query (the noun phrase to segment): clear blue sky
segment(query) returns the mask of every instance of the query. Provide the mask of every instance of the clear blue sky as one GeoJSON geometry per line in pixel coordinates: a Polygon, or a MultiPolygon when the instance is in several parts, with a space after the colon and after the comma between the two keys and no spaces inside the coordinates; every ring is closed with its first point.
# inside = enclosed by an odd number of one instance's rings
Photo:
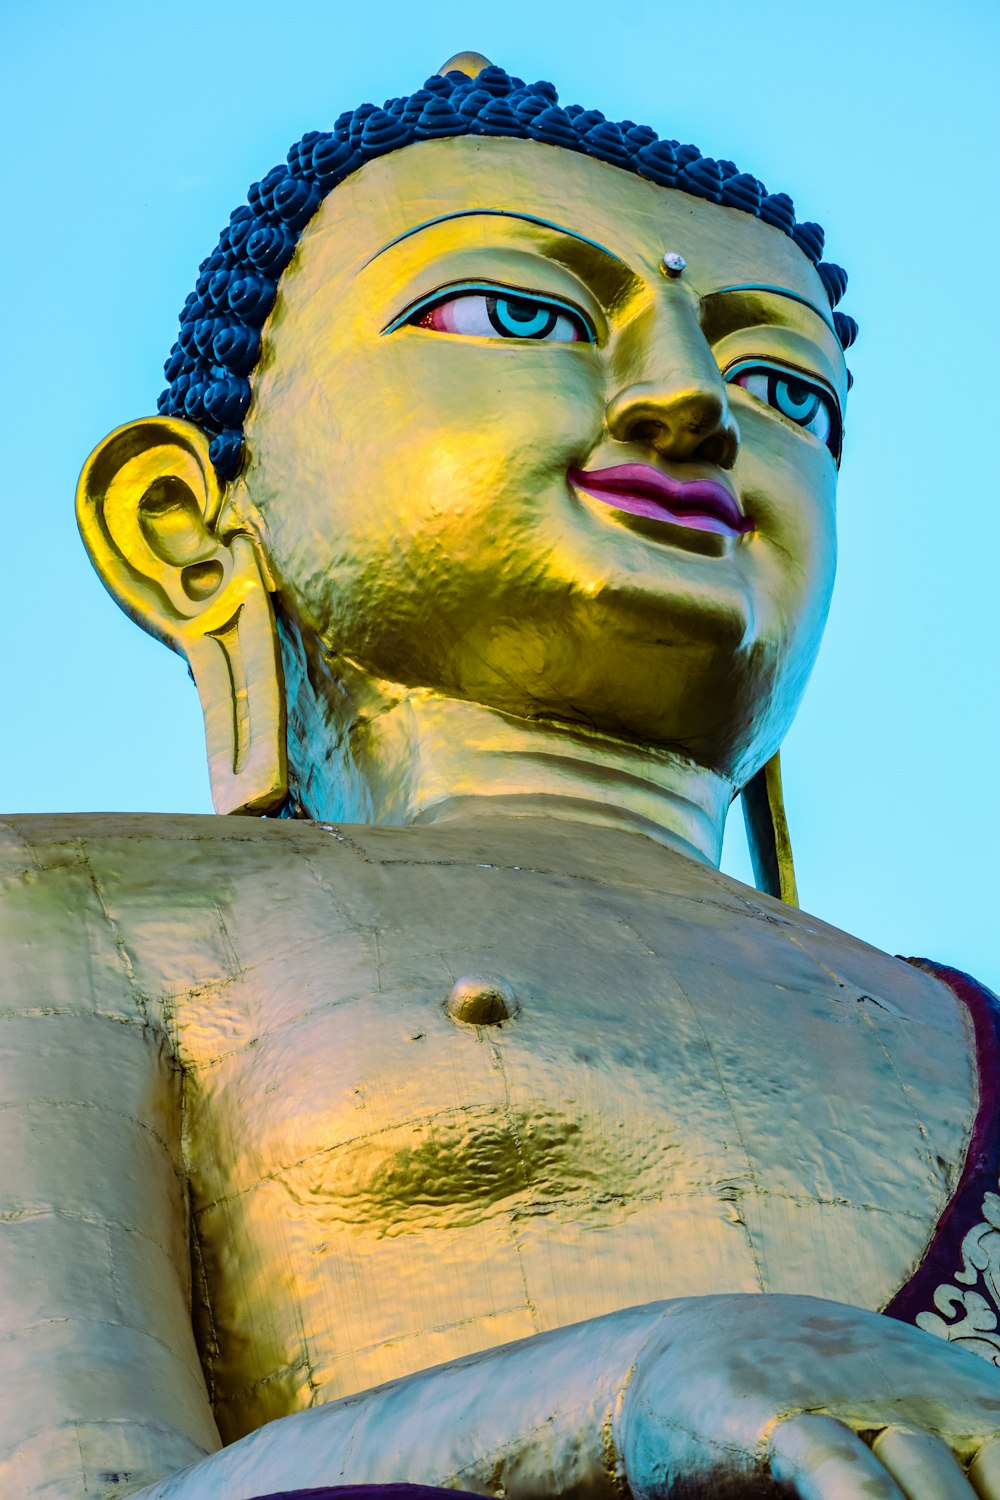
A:
{"type": "MultiPolygon", "coordinates": [[[[0,398],[4,435],[2,628],[6,709],[0,734],[0,782],[6,810],[210,810],[199,709],[182,663],[129,624],[98,586],[76,537],[71,505],[77,471],[93,444],[114,425],[153,410],[178,310],[231,207],[307,128],[327,128],[343,108],[412,90],[452,52],[473,47],[522,76],[552,78],[564,99],[647,122],[755,173],[828,228],[828,254],[852,275],[845,306],[861,323],[841,490],[841,571],[826,644],[785,755],[785,778],[804,905],[883,948],[950,961],[1000,988],[1000,812],[997,807],[1000,503],[997,469],[997,149],[1000,7],[992,0],[846,0],[834,5],[775,0],[631,0],[620,8],[590,0],[268,3],[6,0],[1,71],[4,329],[0,398]]],[[[745,875],[745,853],[737,836],[727,842],[727,869],[745,875]]]]}

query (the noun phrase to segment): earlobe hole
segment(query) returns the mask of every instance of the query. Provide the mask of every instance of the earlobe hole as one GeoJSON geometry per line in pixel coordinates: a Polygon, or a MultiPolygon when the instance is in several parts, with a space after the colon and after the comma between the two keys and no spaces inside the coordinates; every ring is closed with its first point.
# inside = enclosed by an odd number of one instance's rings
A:
{"type": "Polygon", "coordinates": [[[201,602],[211,597],[219,588],[223,581],[224,572],[221,562],[210,560],[192,564],[182,569],[181,580],[184,591],[193,602],[201,602]]]}
{"type": "Polygon", "coordinates": [[[139,509],[139,521],[144,539],[160,560],[174,566],[182,566],[204,552],[211,545],[209,533],[195,495],[189,486],[177,476],[164,476],[154,481],[143,495],[139,509]]]}

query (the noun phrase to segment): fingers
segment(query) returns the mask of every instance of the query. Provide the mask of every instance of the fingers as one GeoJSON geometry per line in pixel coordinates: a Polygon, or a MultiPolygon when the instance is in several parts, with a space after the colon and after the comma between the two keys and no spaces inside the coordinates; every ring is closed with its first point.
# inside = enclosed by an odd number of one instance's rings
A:
{"type": "Polygon", "coordinates": [[[871,1450],[892,1476],[908,1500],[973,1500],[970,1485],[947,1445],[938,1437],[928,1432],[891,1425],[878,1435],[871,1450]]]}
{"type": "Polygon", "coordinates": [[[993,1438],[983,1445],[969,1467],[968,1478],[977,1496],[982,1500],[1000,1500],[1000,1438],[993,1438]]]}
{"type": "MultiPolygon", "coordinates": [[[[778,1423],[771,1433],[769,1448],[771,1477],[792,1487],[799,1500],[910,1500],[871,1450],[849,1429],[830,1416],[804,1414],[778,1423]]],[[[938,1500],[938,1495],[930,1490],[927,1500],[938,1500]]],[[[951,1492],[943,1491],[941,1495],[950,1497],[951,1492]]]]}
{"type": "Polygon", "coordinates": [[[791,1487],[800,1500],[974,1500],[1000,1500],[1000,1437],[990,1440],[979,1450],[966,1476],[947,1444],[933,1433],[899,1426],[884,1428],[870,1449],[848,1428],[830,1416],[805,1414],[778,1423],[771,1433],[769,1448],[772,1478],[791,1487]]]}

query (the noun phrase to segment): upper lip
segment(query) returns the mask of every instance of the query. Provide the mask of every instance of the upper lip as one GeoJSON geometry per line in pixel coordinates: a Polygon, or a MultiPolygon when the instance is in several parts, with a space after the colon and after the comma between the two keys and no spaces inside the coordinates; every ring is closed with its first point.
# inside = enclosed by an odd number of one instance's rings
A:
{"type": "Polygon", "coordinates": [[[715,481],[706,479],[679,480],[648,464],[633,462],[596,470],[572,469],[569,476],[572,482],[582,488],[610,498],[617,495],[639,497],[662,503],[665,510],[677,516],[700,514],[711,516],[742,535],[751,525],[727,487],[715,481]]]}

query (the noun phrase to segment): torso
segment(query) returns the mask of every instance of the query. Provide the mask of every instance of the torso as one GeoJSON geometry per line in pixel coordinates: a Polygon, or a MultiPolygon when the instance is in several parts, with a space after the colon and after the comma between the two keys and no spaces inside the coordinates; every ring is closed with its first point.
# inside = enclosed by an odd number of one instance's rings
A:
{"type": "Polygon", "coordinates": [[[870,1308],[884,1307],[920,1258],[959,1175],[978,1098],[968,1020],[951,991],[935,979],[636,835],[527,818],[404,829],[343,829],[239,819],[90,819],[89,855],[142,993],[154,1004],[184,1072],[185,1149],[191,1188],[200,1342],[225,1440],[296,1408],[509,1340],[648,1300],[721,1291],[805,1292],[870,1308]],[[501,975],[516,993],[520,1014],[498,1025],[468,1026],[449,1017],[443,1003],[455,979],[468,974],[501,975]]]}

